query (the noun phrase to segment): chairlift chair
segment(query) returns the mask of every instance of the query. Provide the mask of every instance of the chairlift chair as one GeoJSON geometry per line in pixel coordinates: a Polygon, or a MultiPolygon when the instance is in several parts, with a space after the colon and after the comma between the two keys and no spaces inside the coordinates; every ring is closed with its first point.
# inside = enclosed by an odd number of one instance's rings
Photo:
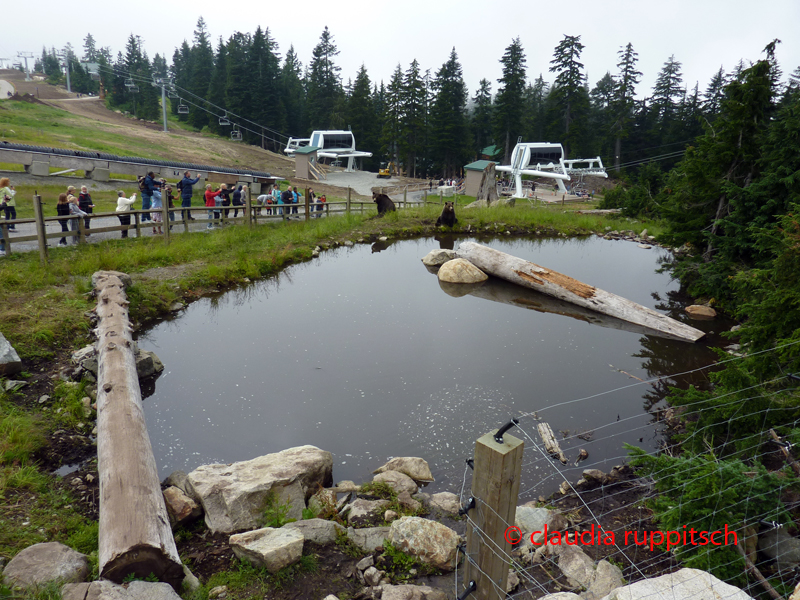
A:
{"type": "Polygon", "coordinates": [[[168,90],[168,97],[172,99],[178,98],[178,96],[176,90],[173,88],[172,88],[168,90]]]}
{"type": "Polygon", "coordinates": [[[240,131],[238,128],[238,126],[234,125],[234,127],[230,134],[231,140],[234,141],[240,141],[242,140],[242,136],[240,131]]]}
{"type": "Polygon", "coordinates": [[[189,114],[189,106],[183,103],[181,99],[179,99],[179,104],[177,110],[178,114],[189,114]]]}
{"type": "Polygon", "coordinates": [[[225,112],[223,116],[219,117],[219,125],[222,126],[226,126],[230,125],[230,121],[227,117],[227,112],[225,112]]]}
{"type": "Polygon", "coordinates": [[[132,79],[133,78],[126,78],[124,84],[127,87],[133,87],[136,85],[132,79]]]}
{"type": "Polygon", "coordinates": [[[140,91],[138,85],[128,86],[129,92],[133,93],[137,93],[140,91]]]}

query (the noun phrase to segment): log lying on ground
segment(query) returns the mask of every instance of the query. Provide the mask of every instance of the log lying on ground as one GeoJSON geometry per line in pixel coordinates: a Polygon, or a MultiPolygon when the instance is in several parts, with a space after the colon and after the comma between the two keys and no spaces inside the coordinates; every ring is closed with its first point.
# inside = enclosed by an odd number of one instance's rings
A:
{"type": "Polygon", "coordinates": [[[685,341],[694,342],[704,336],[703,332],[629,300],[578,281],[568,276],[482,245],[472,242],[463,242],[458,248],[456,255],[469,261],[486,273],[594,311],[651,329],[685,341]]]}
{"type": "Polygon", "coordinates": [[[125,288],[131,279],[123,273],[100,271],[91,277],[97,294],[98,338],[98,465],[100,496],[99,527],[99,565],[101,577],[120,584],[126,576],[148,577],[151,573],[178,590],[183,578],[183,568],[175,544],[162,494],[155,461],[146,427],[134,354],[125,288]]]}
{"type": "Polygon", "coordinates": [[[491,301],[545,313],[561,315],[601,327],[625,331],[642,335],[648,335],[675,340],[684,340],[679,337],[603,314],[512,283],[495,277],[479,284],[456,284],[439,281],[439,285],[445,293],[454,297],[460,297],[468,295],[491,301]]]}

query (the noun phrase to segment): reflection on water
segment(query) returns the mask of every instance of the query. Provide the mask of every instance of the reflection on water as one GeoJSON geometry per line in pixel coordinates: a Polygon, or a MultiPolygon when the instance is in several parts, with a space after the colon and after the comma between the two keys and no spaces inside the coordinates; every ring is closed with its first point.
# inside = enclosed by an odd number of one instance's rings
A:
{"type": "MultiPolygon", "coordinates": [[[[563,445],[572,469],[608,468],[622,461],[624,442],[657,449],[661,436],[648,411],[661,401],[667,384],[684,386],[705,379],[705,373],[654,385],[629,385],[709,364],[716,358],[705,342],[690,344],[593,324],[593,315],[575,314],[569,307],[531,306],[526,295],[522,309],[513,302],[488,302],[478,294],[453,297],[442,292],[437,280],[419,261],[432,249],[453,242],[445,238],[364,245],[325,252],[315,261],[290,267],[277,277],[196,302],[176,318],[157,325],[138,339],[143,348],[157,352],[167,368],[144,405],[149,431],[162,477],[176,469],[190,470],[204,463],[237,461],[303,444],[312,444],[334,453],[334,479],[368,480],[372,471],[394,455],[422,456],[430,463],[440,489],[457,489],[476,439],[516,415],[535,412],[565,437],[563,445]],[[572,467],[579,448],[589,449],[590,460],[572,467]],[[616,392],[580,401],[609,389],[616,392]]],[[[684,320],[670,276],[656,273],[658,250],[644,251],[632,244],[591,238],[583,240],[476,240],[505,252],[530,260],[684,320]]],[[[526,469],[521,490],[534,494],[555,489],[562,482],[526,439],[526,469]]],[[[527,417],[514,435],[534,434],[536,421],[527,417]]],[[[722,325],[714,321],[691,324],[706,331],[722,325]]]]}

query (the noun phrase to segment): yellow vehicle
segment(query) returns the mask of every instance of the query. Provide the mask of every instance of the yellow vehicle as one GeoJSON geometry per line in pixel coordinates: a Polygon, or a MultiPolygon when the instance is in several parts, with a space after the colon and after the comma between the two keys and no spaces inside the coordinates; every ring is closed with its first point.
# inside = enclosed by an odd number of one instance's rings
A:
{"type": "Polygon", "coordinates": [[[380,166],[377,178],[389,178],[396,173],[395,166],[393,162],[385,163],[387,162],[382,162],[380,166]]]}

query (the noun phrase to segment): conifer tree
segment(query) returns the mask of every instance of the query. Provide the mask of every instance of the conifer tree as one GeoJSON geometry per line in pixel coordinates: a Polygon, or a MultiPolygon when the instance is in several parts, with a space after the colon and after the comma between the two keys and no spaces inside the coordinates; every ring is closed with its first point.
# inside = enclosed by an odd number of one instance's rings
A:
{"type": "Polygon", "coordinates": [[[498,80],[500,87],[495,101],[494,116],[494,135],[496,143],[501,145],[503,149],[503,164],[508,164],[510,160],[510,154],[518,137],[523,131],[524,101],[524,94],[526,82],[526,57],[518,36],[509,45],[500,61],[503,66],[503,76],[498,80]]]}
{"type": "Polygon", "coordinates": [[[705,91],[702,105],[705,117],[711,122],[714,121],[720,109],[722,101],[724,97],[724,90],[727,83],[727,79],[722,65],[718,72],[713,75],[705,91]]]}
{"type": "Polygon", "coordinates": [[[546,118],[545,114],[546,100],[550,89],[548,84],[544,80],[541,73],[538,78],[526,88],[525,97],[524,124],[524,133],[525,139],[532,141],[545,141],[546,118]]]}
{"type": "Polygon", "coordinates": [[[365,66],[362,64],[356,76],[347,104],[347,121],[350,126],[357,143],[357,148],[373,152],[373,159],[364,159],[363,165],[365,169],[372,169],[378,161],[379,147],[378,140],[379,132],[377,128],[377,116],[375,110],[375,106],[372,96],[371,83],[365,66]]]}
{"type": "Polygon", "coordinates": [[[281,100],[286,117],[288,133],[294,137],[301,137],[309,132],[306,115],[306,93],[304,81],[302,77],[303,69],[302,63],[298,58],[293,46],[289,46],[281,72],[281,100]]]}
{"type": "Polygon", "coordinates": [[[339,73],[342,69],[334,63],[334,59],[339,53],[332,36],[326,25],[321,35],[319,42],[313,50],[307,81],[307,106],[309,125],[314,129],[330,129],[333,123],[334,111],[343,94],[339,73]]]}
{"type": "Polygon", "coordinates": [[[490,145],[493,139],[492,126],[492,104],[491,83],[486,79],[481,79],[479,83],[479,88],[473,98],[474,107],[472,115],[473,148],[475,157],[479,157],[481,150],[490,145]]]}
{"type": "MultiPolygon", "coordinates": [[[[228,47],[221,37],[218,41],[216,57],[214,63],[214,69],[205,98],[212,104],[221,107],[226,107],[226,88],[228,77],[228,47]]],[[[202,112],[206,119],[209,129],[213,132],[219,135],[228,135],[229,128],[223,128],[219,123],[219,118],[222,112],[210,105],[204,105],[204,103],[199,103],[210,112],[203,111],[199,108],[195,108],[196,111],[202,112]]]]}
{"type": "Polygon", "coordinates": [[[426,96],[426,89],[420,73],[419,64],[415,58],[404,75],[400,96],[401,106],[401,134],[399,142],[399,147],[408,176],[415,177],[417,170],[417,159],[425,152],[426,96]]]}
{"type": "Polygon", "coordinates": [[[84,55],[83,59],[87,62],[96,62],[98,58],[98,53],[96,47],[96,42],[90,32],[84,39],[84,55]]]}
{"type": "Polygon", "coordinates": [[[381,139],[381,146],[384,154],[399,167],[399,160],[400,156],[399,145],[401,135],[403,111],[403,74],[400,64],[398,64],[385,91],[384,98],[384,108],[383,127],[381,139]]]}
{"type": "MultiPolygon", "coordinates": [[[[192,62],[192,53],[187,41],[185,39],[179,48],[177,48],[173,54],[173,60],[171,69],[171,73],[179,96],[181,95],[180,89],[189,89],[191,84],[192,62]]],[[[174,115],[178,115],[178,105],[180,104],[180,99],[176,99],[171,102],[171,110],[174,115]]],[[[180,120],[187,121],[187,115],[179,115],[180,120]]]]}
{"type": "MultiPolygon", "coordinates": [[[[194,44],[192,48],[191,73],[189,80],[188,90],[197,97],[190,98],[192,102],[202,104],[198,99],[206,98],[214,69],[214,57],[205,23],[201,15],[198,20],[194,34],[194,44]]],[[[198,108],[189,112],[188,122],[200,129],[208,123],[208,113],[198,108]]]]}
{"type": "MultiPolygon", "coordinates": [[[[285,131],[287,124],[287,118],[284,105],[281,100],[280,59],[277,49],[277,43],[270,35],[269,29],[264,30],[259,26],[253,36],[250,51],[248,55],[248,71],[249,79],[245,84],[252,95],[253,114],[249,118],[277,131],[285,131]]],[[[260,142],[264,147],[268,146],[277,151],[282,149],[274,135],[265,132],[260,142]]]]}
{"type": "Polygon", "coordinates": [[[615,94],[613,105],[614,121],[612,126],[614,133],[614,146],[613,157],[615,170],[619,171],[622,153],[622,140],[629,136],[635,105],[635,87],[640,81],[642,74],[636,67],[638,60],[638,54],[634,50],[630,42],[618,52],[620,59],[617,64],[618,70],[615,94]]]}
{"type": "Polygon", "coordinates": [[[551,90],[551,95],[555,110],[561,119],[551,124],[550,130],[556,138],[563,144],[566,156],[570,156],[585,143],[587,134],[586,127],[589,106],[588,95],[585,85],[585,77],[582,71],[584,65],[579,61],[584,45],[580,43],[580,36],[565,36],[555,49],[550,71],[557,74],[551,90]]]}
{"type": "Polygon", "coordinates": [[[466,113],[466,105],[468,94],[463,78],[462,69],[454,47],[448,59],[437,72],[433,84],[435,95],[431,111],[432,131],[432,156],[436,167],[443,176],[450,177],[458,175],[470,156],[470,144],[468,124],[466,113]]]}

